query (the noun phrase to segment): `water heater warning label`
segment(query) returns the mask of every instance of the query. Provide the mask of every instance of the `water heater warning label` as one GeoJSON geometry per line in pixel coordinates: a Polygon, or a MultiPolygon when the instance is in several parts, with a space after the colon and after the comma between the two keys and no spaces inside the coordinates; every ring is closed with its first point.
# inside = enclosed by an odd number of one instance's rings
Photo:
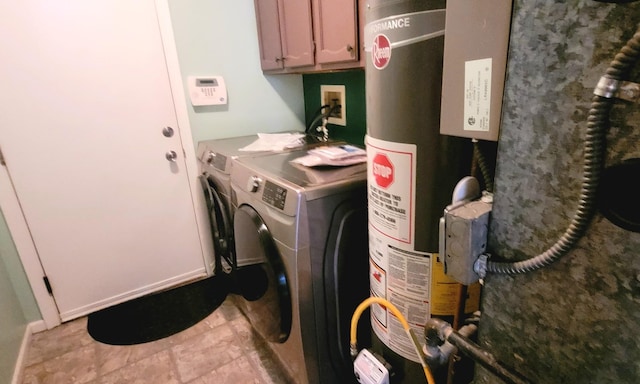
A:
{"type": "MultiPolygon", "coordinates": [[[[367,146],[369,243],[370,265],[370,286],[372,295],[387,299],[398,308],[416,334],[420,334],[425,322],[429,318],[431,277],[431,254],[414,251],[416,167],[417,145],[385,141],[366,136],[365,141],[367,146]]],[[[385,308],[379,305],[373,305],[371,313],[372,328],[380,340],[395,352],[412,361],[420,362],[416,352],[399,319],[385,308]]]]}
{"type": "Polygon", "coordinates": [[[490,127],[491,76],[492,70],[492,58],[468,61],[465,64],[465,82],[464,105],[464,130],[469,131],[489,131],[490,127]]]}
{"type": "Polygon", "coordinates": [[[414,241],[413,231],[415,199],[415,182],[416,148],[415,144],[409,144],[389,142],[367,137],[366,139],[368,162],[368,178],[369,220],[373,228],[381,234],[387,237],[412,246],[414,241]]]}

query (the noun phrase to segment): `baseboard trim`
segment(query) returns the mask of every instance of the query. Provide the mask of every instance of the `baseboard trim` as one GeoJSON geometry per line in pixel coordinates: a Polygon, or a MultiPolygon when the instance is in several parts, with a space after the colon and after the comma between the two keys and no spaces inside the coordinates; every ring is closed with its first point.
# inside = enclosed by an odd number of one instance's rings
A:
{"type": "Polygon", "coordinates": [[[48,329],[46,324],[44,320],[37,320],[39,321],[35,321],[28,324],[28,328],[29,328],[32,334],[38,333],[44,331],[48,329]]]}
{"type": "Polygon", "coordinates": [[[30,323],[26,326],[21,345],[19,353],[18,358],[15,365],[13,377],[11,384],[19,384],[22,382],[25,365],[26,360],[31,339],[33,334],[36,333],[41,332],[47,329],[46,325],[44,320],[38,320],[30,323]]]}

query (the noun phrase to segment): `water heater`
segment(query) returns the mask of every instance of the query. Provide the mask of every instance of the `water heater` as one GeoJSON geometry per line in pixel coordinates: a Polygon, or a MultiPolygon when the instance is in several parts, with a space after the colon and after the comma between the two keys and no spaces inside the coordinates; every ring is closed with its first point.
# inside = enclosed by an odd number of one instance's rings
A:
{"type": "MultiPolygon", "coordinates": [[[[459,285],[445,277],[438,255],[438,224],[444,208],[451,203],[452,192],[457,182],[467,174],[471,158],[468,140],[440,134],[441,95],[445,21],[445,1],[409,0],[399,1],[368,0],[365,26],[367,134],[365,138],[368,160],[368,187],[370,262],[370,287],[372,295],[385,298],[399,308],[418,336],[423,334],[422,328],[429,317],[454,315],[459,285]]],[[[403,378],[402,383],[424,382],[424,375],[417,356],[399,321],[382,306],[372,305],[371,310],[371,323],[373,331],[373,348],[387,360],[403,378]]],[[[476,291],[469,289],[469,296],[480,296],[478,286],[476,291]]]]}

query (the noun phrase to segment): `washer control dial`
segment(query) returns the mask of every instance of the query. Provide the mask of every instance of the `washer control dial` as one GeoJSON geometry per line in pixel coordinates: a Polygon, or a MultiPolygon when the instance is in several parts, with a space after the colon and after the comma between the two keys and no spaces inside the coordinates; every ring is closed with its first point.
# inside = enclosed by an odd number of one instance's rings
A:
{"type": "Polygon", "coordinates": [[[247,184],[247,190],[250,192],[257,192],[259,188],[262,181],[258,176],[251,176],[247,184]]]}
{"type": "Polygon", "coordinates": [[[212,151],[208,151],[206,155],[206,162],[207,164],[212,165],[216,157],[216,154],[212,151]]]}

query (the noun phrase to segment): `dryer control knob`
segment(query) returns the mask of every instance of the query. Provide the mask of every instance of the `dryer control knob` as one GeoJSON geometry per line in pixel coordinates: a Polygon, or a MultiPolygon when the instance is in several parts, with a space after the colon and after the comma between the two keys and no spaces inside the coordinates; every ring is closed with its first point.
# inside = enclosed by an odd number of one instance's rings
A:
{"type": "Polygon", "coordinates": [[[262,181],[259,177],[255,176],[252,176],[249,180],[247,184],[247,190],[250,192],[254,192],[258,191],[260,184],[262,181]]]}
{"type": "Polygon", "coordinates": [[[213,151],[209,151],[206,156],[206,160],[207,164],[211,165],[214,162],[216,155],[213,151]]]}

